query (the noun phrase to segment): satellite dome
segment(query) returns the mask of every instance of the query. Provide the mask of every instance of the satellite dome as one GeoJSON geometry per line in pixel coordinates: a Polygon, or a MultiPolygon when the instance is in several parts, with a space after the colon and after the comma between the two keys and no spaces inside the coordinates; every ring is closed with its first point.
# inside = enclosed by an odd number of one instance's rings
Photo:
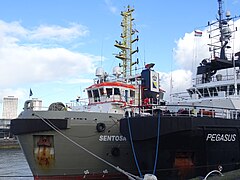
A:
{"type": "Polygon", "coordinates": [[[229,40],[231,38],[231,34],[232,32],[230,28],[229,27],[225,27],[222,29],[223,39],[224,41],[229,40]]]}
{"type": "Polygon", "coordinates": [[[230,17],[231,15],[230,11],[226,11],[226,17],[230,17]]]}
{"type": "Polygon", "coordinates": [[[102,67],[98,67],[96,70],[95,76],[96,75],[98,77],[104,77],[104,69],[102,67]]]}
{"type": "Polygon", "coordinates": [[[121,74],[121,68],[119,66],[115,66],[113,69],[113,75],[117,77],[119,77],[121,74]]]}

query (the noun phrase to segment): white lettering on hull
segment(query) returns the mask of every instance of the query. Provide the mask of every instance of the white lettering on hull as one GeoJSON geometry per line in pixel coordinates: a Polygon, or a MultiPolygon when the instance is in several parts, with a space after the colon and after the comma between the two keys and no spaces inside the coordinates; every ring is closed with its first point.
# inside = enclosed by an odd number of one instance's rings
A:
{"type": "Polygon", "coordinates": [[[121,135],[100,135],[99,137],[99,141],[107,142],[108,141],[126,141],[126,137],[125,137],[121,135]]]}
{"type": "Polygon", "coordinates": [[[206,141],[217,142],[232,142],[236,141],[236,134],[209,134],[211,133],[207,134],[206,141]]]}

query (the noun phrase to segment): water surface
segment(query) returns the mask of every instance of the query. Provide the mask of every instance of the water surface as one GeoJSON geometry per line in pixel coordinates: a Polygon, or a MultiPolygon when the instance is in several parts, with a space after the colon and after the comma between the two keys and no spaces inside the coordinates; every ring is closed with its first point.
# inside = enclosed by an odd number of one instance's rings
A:
{"type": "Polygon", "coordinates": [[[32,180],[34,179],[31,172],[29,167],[27,163],[23,153],[22,153],[21,149],[0,149],[0,179],[3,180],[32,180]]]}

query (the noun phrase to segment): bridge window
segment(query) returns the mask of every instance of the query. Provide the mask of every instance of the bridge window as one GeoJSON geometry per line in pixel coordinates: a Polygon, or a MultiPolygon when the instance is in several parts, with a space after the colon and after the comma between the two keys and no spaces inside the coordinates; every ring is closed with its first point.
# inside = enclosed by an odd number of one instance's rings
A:
{"type": "Polygon", "coordinates": [[[101,88],[99,89],[101,97],[103,94],[104,96],[104,90],[105,89],[101,88]]]}
{"type": "Polygon", "coordinates": [[[92,98],[92,94],[91,90],[86,91],[88,92],[88,97],[91,98],[92,98]]]}
{"type": "Polygon", "coordinates": [[[209,88],[209,89],[211,96],[218,96],[217,90],[216,87],[211,87],[213,88],[209,88]]]}
{"type": "Polygon", "coordinates": [[[131,90],[130,91],[130,97],[135,97],[135,91],[131,90]]]}
{"type": "Polygon", "coordinates": [[[235,90],[234,87],[235,89],[234,85],[230,85],[229,88],[229,95],[233,95],[235,90]]]}
{"type": "Polygon", "coordinates": [[[227,92],[227,86],[221,86],[219,89],[219,91],[223,91],[227,92]]]}
{"type": "Polygon", "coordinates": [[[114,88],[114,95],[120,95],[120,91],[119,88],[114,88]]]}
{"type": "Polygon", "coordinates": [[[98,89],[97,89],[93,90],[94,101],[96,102],[101,100],[100,99],[99,96],[100,98],[98,89]]]}
{"type": "Polygon", "coordinates": [[[112,88],[106,88],[107,96],[108,97],[110,97],[112,94],[112,88]]]}

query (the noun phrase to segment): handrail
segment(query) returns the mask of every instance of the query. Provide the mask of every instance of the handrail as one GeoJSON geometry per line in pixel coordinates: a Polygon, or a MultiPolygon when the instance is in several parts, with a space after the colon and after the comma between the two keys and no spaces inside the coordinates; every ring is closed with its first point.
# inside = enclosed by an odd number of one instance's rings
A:
{"type": "Polygon", "coordinates": [[[210,175],[214,173],[217,173],[221,176],[225,176],[218,170],[214,170],[210,172],[209,172],[203,180],[207,180],[207,179],[210,175]]]}
{"type": "MultiPolygon", "coordinates": [[[[137,109],[141,110],[142,115],[146,115],[147,112],[149,116],[150,115],[154,115],[154,111],[161,110],[161,114],[164,116],[187,116],[206,117],[214,117],[228,119],[239,119],[240,121],[240,109],[235,109],[220,107],[209,106],[197,105],[187,105],[189,104],[183,105],[184,104],[178,105],[179,104],[173,105],[157,105],[151,104],[147,106],[149,107],[141,106],[132,106],[130,107],[134,109],[133,111],[138,113],[137,109]]],[[[126,111],[128,110],[127,108],[126,111]]]]}

